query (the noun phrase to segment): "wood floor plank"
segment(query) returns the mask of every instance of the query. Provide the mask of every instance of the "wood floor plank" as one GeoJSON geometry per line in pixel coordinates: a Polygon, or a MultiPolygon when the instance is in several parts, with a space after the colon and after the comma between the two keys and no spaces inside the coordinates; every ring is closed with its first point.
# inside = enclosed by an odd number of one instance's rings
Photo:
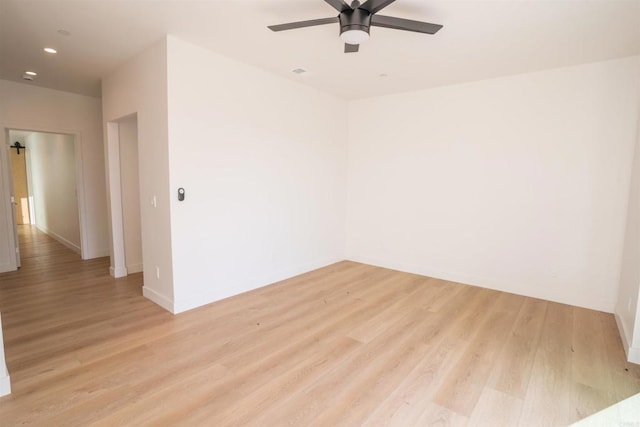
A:
{"type": "Polygon", "coordinates": [[[449,373],[435,395],[434,402],[459,414],[466,417],[470,416],[487,382],[497,356],[502,349],[522,304],[525,298],[506,293],[502,293],[497,296],[495,304],[489,314],[479,327],[456,365],[449,373]]]}
{"type": "Polygon", "coordinates": [[[450,427],[463,427],[469,424],[468,418],[460,415],[455,412],[431,402],[429,402],[425,407],[421,414],[413,425],[418,426],[430,426],[437,427],[435,426],[450,427]]]}
{"type": "Polygon", "coordinates": [[[607,353],[603,327],[599,312],[582,308],[574,307],[574,318],[572,345],[572,380],[577,383],[603,392],[598,394],[602,396],[598,410],[602,409],[614,403],[613,398],[614,392],[612,375],[610,370],[606,368],[607,353]]]}
{"type": "Polygon", "coordinates": [[[627,364],[613,315],[347,261],[342,262],[174,316],[142,297],[143,274],[117,279],[108,276],[109,259],[85,260],[31,226],[19,227],[22,264],[20,271],[0,274],[0,297],[7,364],[11,375],[13,393],[0,399],[0,425],[214,425],[218,426],[313,425],[423,426],[432,425],[563,425],[586,416],[608,404],[640,391],[640,366],[627,364]]]}
{"type": "Polygon", "coordinates": [[[528,298],[524,303],[510,334],[506,339],[505,345],[494,365],[489,384],[493,389],[506,393],[516,398],[523,399],[527,390],[533,364],[541,333],[547,307],[547,301],[528,298]]]}
{"type": "Polygon", "coordinates": [[[485,387],[469,419],[469,425],[481,427],[507,427],[516,426],[520,419],[523,401],[508,394],[493,389],[489,387],[485,387]]]}
{"type": "Polygon", "coordinates": [[[574,307],[556,303],[549,303],[546,313],[543,328],[531,373],[531,377],[524,400],[520,421],[520,425],[526,426],[533,425],[567,425],[577,420],[575,411],[572,406],[574,386],[571,375],[572,361],[573,312],[574,307]]]}
{"type": "MultiPolygon", "coordinates": [[[[436,342],[430,342],[422,359],[413,366],[411,371],[395,389],[390,391],[385,399],[381,401],[366,421],[367,425],[417,425],[419,419],[430,402],[438,386],[443,383],[445,376],[455,365],[461,353],[469,344],[465,341],[444,334],[436,342]]],[[[432,327],[439,329],[445,329],[449,320],[445,315],[434,317],[431,323],[432,327]]]]}

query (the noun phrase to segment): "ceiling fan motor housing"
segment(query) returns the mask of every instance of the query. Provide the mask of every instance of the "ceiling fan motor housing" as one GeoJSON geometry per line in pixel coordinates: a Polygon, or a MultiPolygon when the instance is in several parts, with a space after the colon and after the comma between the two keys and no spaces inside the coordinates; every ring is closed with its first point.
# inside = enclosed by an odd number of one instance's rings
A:
{"type": "Polygon", "coordinates": [[[340,27],[340,38],[344,43],[344,53],[358,53],[360,43],[369,39],[371,25],[375,26],[398,30],[408,31],[429,34],[434,34],[441,29],[442,25],[419,21],[375,14],[396,0],[367,0],[361,5],[359,0],[354,0],[349,4],[344,0],[323,0],[340,14],[331,17],[267,26],[271,31],[282,31],[300,28],[339,23],[340,27]]]}
{"type": "Polygon", "coordinates": [[[340,34],[352,30],[358,30],[365,31],[368,35],[370,27],[372,14],[364,9],[358,8],[341,12],[339,16],[340,30],[340,34]]]}

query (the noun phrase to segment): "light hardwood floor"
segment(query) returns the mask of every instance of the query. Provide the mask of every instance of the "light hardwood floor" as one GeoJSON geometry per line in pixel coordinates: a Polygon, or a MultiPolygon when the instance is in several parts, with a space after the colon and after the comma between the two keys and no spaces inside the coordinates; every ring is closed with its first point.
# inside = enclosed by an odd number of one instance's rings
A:
{"type": "Polygon", "coordinates": [[[614,319],[610,314],[348,262],[343,262],[182,314],[173,316],[141,296],[142,275],[138,274],[117,281],[108,276],[108,259],[85,261],[45,235],[28,226],[21,227],[23,266],[19,272],[0,274],[0,309],[3,321],[7,362],[11,374],[13,394],[0,399],[0,425],[164,425],[348,426],[505,425],[566,425],[640,391],[640,366],[626,363],[614,319]]]}

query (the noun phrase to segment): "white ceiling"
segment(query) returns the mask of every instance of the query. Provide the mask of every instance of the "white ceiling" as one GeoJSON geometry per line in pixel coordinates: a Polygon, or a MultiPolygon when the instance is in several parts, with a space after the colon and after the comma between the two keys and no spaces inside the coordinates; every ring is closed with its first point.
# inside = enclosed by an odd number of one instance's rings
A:
{"type": "MultiPolygon", "coordinates": [[[[238,60],[348,99],[354,99],[640,54],[640,0],[620,0],[454,1],[398,0],[379,13],[387,15],[442,24],[444,28],[434,36],[375,27],[371,29],[371,39],[362,45],[358,54],[344,54],[337,24],[274,33],[267,29],[267,25],[338,15],[324,0],[288,0],[128,1],[0,0],[0,78],[19,81],[26,68],[38,71],[38,77],[32,84],[95,96],[100,96],[100,79],[119,65],[168,33],[238,60]],[[43,46],[55,47],[60,52],[54,56],[43,53],[43,46]],[[293,68],[304,68],[309,72],[301,75],[290,73],[293,68]],[[62,29],[72,33],[68,37],[57,33],[62,29]]],[[[199,75],[193,76],[204,84],[213,76],[199,75]]]]}

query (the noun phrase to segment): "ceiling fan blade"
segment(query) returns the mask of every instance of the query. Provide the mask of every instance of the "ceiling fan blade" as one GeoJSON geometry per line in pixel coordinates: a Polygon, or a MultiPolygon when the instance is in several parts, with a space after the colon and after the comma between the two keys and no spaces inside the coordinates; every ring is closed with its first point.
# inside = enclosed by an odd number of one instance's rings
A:
{"type": "Polygon", "coordinates": [[[416,32],[430,34],[434,34],[442,28],[442,25],[423,22],[381,15],[373,15],[371,19],[371,25],[381,27],[416,32]]]}
{"type": "Polygon", "coordinates": [[[332,6],[335,9],[339,12],[343,12],[343,11],[351,9],[351,7],[343,0],[325,0],[325,2],[332,6]]]}
{"type": "Polygon", "coordinates": [[[332,17],[330,18],[326,18],[294,22],[288,23],[268,26],[268,28],[275,32],[280,31],[289,30],[299,28],[322,25],[339,22],[339,17],[332,17]]]}
{"type": "Polygon", "coordinates": [[[376,13],[395,1],[396,0],[368,0],[359,6],[360,9],[364,9],[372,14],[376,13]]]}
{"type": "Polygon", "coordinates": [[[359,45],[357,44],[351,44],[345,43],[344,53],[351,53],[358,52],[359,48],[359,45]]]}

